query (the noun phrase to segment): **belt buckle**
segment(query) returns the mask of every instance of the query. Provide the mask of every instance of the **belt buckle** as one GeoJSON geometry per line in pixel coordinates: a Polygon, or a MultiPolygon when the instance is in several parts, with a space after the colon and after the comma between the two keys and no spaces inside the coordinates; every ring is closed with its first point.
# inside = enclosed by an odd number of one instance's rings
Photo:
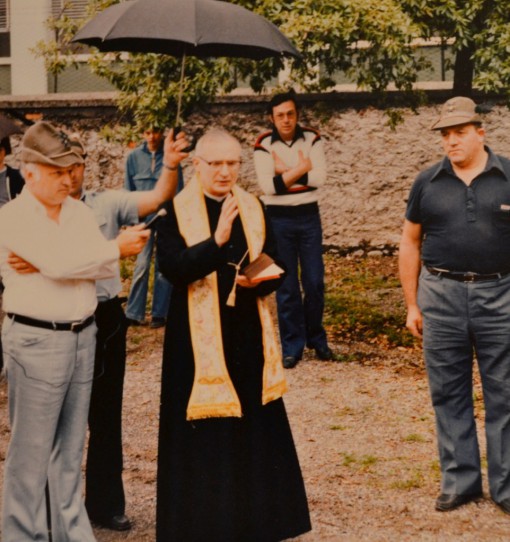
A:
{"type": "Polygon", "coordinates": [[[464,276],[464,282],[466,282],[471,283],[476,281],[476,273],[471,272],[467,272],[464,276]]]}
{"type": "Polygon", "coordinates": [[[79,321],[81,322],[72,322],[70,328],[73,332],[77,333],[80,331],[81,331],[83,325],[83,321],[79,321]]]}

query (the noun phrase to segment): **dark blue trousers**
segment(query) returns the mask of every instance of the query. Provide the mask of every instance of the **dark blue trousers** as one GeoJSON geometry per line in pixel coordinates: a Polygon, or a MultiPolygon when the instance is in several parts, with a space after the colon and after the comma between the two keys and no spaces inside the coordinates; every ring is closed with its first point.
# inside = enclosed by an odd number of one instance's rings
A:
{"type": "Polygon", "coordinates": [[[324,307],[324,267],[322,253],[322,231],[320,215],[316,213],[296,216],[275,216],[269,213],[273,230],[277,241],[278,255],[287,268],[287,276],[276,293],[278,316],[283,355],[301,359],[305,347],[327,349],[327,338],[322,323],[324,307]]]}

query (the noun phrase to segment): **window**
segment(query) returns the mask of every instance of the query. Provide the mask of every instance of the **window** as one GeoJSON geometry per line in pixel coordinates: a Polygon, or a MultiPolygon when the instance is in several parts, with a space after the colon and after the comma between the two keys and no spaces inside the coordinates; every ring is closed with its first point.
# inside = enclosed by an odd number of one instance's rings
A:
{"type": "Polygon", "coordinates": [[[9,13],[9,0],[0,0],[0,57],[10,57],[10,52],[9,13]]]}
{"type": "Polygon", "coordinates": [[[57,18],[62,12],[65,5],[65,14],[69,17],[74,19],[77,18],[82,18],[86,12],[86,8],[88,4],[88,0],[52,0],[52,15],[57,18]]]}
{"type": "Polygon", "coordinates": [[[0,0],[0,32],[8,32],[9,30],[9,19],[8,4],[8,0],[0,0]]]}

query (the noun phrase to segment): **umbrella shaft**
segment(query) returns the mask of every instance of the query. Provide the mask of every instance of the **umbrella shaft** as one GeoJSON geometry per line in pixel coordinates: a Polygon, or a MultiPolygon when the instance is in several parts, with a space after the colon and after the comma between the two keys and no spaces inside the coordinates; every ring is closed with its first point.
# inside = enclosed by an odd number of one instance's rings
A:
{"type": "Polygon", "coordinates": [[[186,58],[186,54],[187,53],[183,52],[181,67],[178,98],[178,105],[177,110],[176,125],[181,125],[181,114],[182,98],[183,92],[184,78],[186,58]]]}

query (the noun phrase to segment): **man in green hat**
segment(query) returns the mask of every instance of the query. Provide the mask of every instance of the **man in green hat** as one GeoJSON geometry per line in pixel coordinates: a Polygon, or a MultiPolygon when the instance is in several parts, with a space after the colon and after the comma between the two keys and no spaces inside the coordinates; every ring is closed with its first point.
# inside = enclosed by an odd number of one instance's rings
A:
{"type": "Polygon", "coordinates": [[[73,168],[84,160],[74,150],[68,134],[43,121],[29,128],[23,137],[20,155],[25,186],[20,196],[0,208],[0,270],[5,288],[3,300],[6,317],[1,331],[7,374],[11,437],[4,469],[2,539],[6,541],[25,540],[48,540],[47,518],[51,516],[51,530],[54,541],[72,540],[90,542],[95,540],[82,497],[81,467],[94,365],[96,330],[94,314],[97,303],[95,281],[117,275],[119,257],[138,254],[146,242],[149,233],[138,225],[121,232],[116,239],[107,241],[101,233],[91,210],[70,196],[73,168]]]}

